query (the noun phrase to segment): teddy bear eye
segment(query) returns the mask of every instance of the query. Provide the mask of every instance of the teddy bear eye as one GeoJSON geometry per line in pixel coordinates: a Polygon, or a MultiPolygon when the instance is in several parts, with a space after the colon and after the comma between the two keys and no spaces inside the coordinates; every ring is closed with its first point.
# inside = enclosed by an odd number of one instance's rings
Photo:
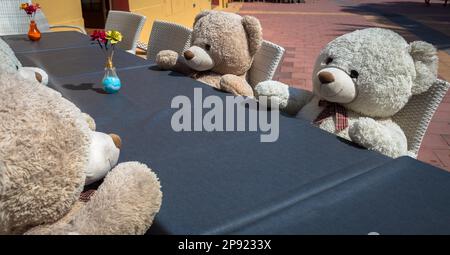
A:
{"type": "Polygon", "coordinates": [[[352,78],[356,78],[354,79],[358,78],[359,74],[357,71],[353,70],[350,71],[350,77],[352,78]]]}
{"type": "Polygon", "coordinates": [[[325,62],[326,65],[327,63],[327,65],[331,63],[332,63],[333,59],[334,58],[328,57],[325,62]]]}
{"type": "Polygon", "coordinates": [[[211,45],[207,44],[205,45],[205,49],[209,51],[211,49],[211,45]]]}

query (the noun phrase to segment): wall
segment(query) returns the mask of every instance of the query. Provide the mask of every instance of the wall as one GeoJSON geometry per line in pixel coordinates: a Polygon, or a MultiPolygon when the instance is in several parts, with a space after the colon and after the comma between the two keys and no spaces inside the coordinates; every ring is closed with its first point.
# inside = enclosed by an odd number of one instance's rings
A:
{"type": "Polygon", "coordinates": [[[42,9],[49,21],[50,25],[74,25],[84,27],[84,23],[82,15],[81,2],[80,0],[33,0],[33,2],[37,2],[41,5],[42,9]]]}
{"type": "Polygon", "coordinates": [[[129,4],[128,0],[111,0],[111,9],[116,10],[125,11],[129,11],[129,4]]]}
{"type": "Polygon", "coordinates": [[[229,1],[227,0],[212,0],[211,4],[215,6],[215,9],[219,10],[227,8],[228,6],[229,1]]]}
{"type": "MultiPolygon", "coordinates": [[[[147,17],[147,20],[140,38],[141,42],[148,42],[152,24],[155,19],[165,20],[185,25],[192,28],[192,24],[197,13],[203,10],[207,10],[211,9],[211,0],[129,0],[129,10],[132,12],[138,13],[147,17]]],[[[84,22],[82,17],[81,0],[34,0],[33,2],[41,3],[42,9],[49,20],[49,24],[71,25],[75,25],[84,27],[84,22]]],[[[221,4],[228,0],[219,0],[221,4]]]]}
{"type": "Polygon", "coordinates": [[[163,20],[178,23],[192,28],[192,25],[196,14],[203,10],[207,10],[211,9],[211,0],[129,0],[129,5],[130,11],[146,16],[147,20],[140,38],[141,42],[148,42],[152,24],[155,19],[163,20]]]}

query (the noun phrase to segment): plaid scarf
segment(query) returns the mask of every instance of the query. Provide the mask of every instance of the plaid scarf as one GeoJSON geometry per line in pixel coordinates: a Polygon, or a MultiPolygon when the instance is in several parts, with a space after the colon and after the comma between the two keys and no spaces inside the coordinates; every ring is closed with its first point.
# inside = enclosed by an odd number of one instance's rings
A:
{"type": "Polygon", "coordinates": [[[334,103],[323,100],[319,100],[319,106],[324,107],[326,108],[318,115],[318,116],[313,122],[314,124],[319,125],[327,118],[333,116],[334,116],[335,126],[336,131],[338,132],[343,130],[348,127],[348,118],[346,109],[342,106],[337,103],[334,103]]]}
{"type": "Polygon", "coordinates": [[[79,201],[84,202],[88,202],[94,194],[96,190],[92,189],[84,191],[80,194],[79,201]]]}

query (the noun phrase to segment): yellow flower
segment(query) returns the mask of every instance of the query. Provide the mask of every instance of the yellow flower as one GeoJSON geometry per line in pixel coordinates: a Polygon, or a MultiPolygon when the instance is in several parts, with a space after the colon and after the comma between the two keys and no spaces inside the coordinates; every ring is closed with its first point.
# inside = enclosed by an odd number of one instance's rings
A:
{"type": "Polygon", "coordinates": [[[30,5],[27,3],[23,3],[20,5],[20,9],[25,9],[30,5]]]}
{"type": "Polygon", "coordinates": [[[121,41],[122,41],[123,36],[122,35],[119,31],[113,30],[106,32],[106,38],[108,41],[109,39],[111,44],[115,44],[121,41]]]}

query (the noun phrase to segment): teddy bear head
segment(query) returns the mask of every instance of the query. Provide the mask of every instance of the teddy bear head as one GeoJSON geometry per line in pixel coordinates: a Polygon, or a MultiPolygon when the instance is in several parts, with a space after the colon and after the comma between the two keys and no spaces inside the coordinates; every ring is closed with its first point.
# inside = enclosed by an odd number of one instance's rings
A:
{"type": "Polygon", "coordinates": [[[89,168],[93,168],[94,172],[106,165],[108,171],[117,162],[119,151],[114,142],[118,137],[114,138],[102,133],[92,131],[85,117],[76,106],[64,98],[57,92],[35,81],[31,82],[16,74],[0,73],[0,117],[1,121],[0,130],[0,193],[0,233],[22,233],[32,227],[43,224],[55,222],[68,212],[73,204],[78,198],[85,184],[89,168]]]}
{"type": "Polygon", "coordinates": [[[353,111],[372,117],[390,117],[403,108],[412,95],[423,93],[430,88],[437,78],[437,66],[438,60],[436,50],[432,45],[421,41],[416,41],[409,44],[398,34],[390,30],[378,28],[369,28],[349,33],[339,37],[329,43],[321,52],[316,61],[313,73],[313,90],[316,95],[325,100],[338,103],[353,111]]]}
{"type": "Polygon", "coordinates": [[[243,75],[250,69],[255,53],[260,49],[262,42],[262,29],[260,23],[256,18],[249,16],[242,17],[236,14],[216,11],[202,11],[195,19],[191,40],[191,47],[183,53],[186,64],[193,69],[197,71],[205,71],[210,70],[220,74],[228,74],[243,75]]]}
{"type": "Polygon", "coordinates": [[[37,80],[39,82],[45,85],[48,83],[48,75],[42,69],[34,67],[23,67],[20,61],[16,57],[14,52],[11,48],[5,41],[0,38],[0,72],[13,73],[17,73],[24,78],[33,81],[37,80]]]}

